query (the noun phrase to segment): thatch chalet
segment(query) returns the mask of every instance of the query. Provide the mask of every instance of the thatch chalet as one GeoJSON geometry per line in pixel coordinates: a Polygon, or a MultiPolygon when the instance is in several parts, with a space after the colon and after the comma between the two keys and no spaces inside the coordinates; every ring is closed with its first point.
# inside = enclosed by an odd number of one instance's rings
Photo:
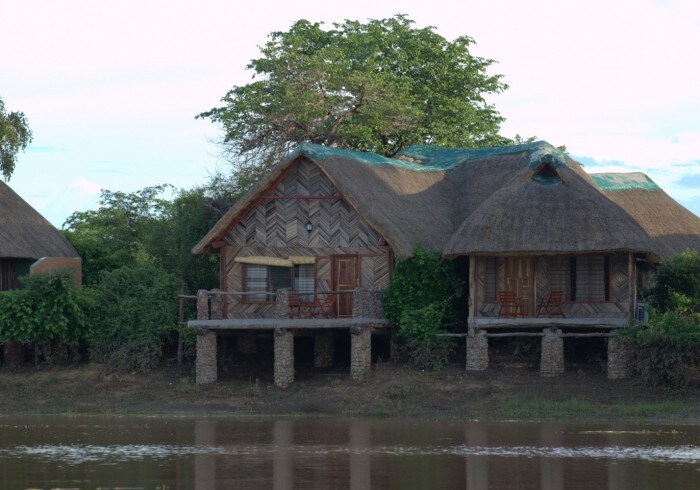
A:
{"type": "Polygon", "coordinates": [[[544,141],[506,147],[471,149],[446,149],[418,146],[408,147],[393,158],[304,143],[228,211],[192,251],[220,254],[222,305],[209,307],[218,320],[206,316],[191,325],[211,332],[220,327],[245,324],[224,320],[237,318],[253,321],[276,318],[269,328],[281,328],[280,318],[291,322],[287,330],[297,328],[296,317],[364,318],[379,316],[374,292],[388,286],[394,258],[408,258],[416,245],[443,251],[447,258],[455,259],[468,287],[470,336],[490,328],[533,326],[592,326],[613,328],[629,324],[634,314],[639,271],[687,248],[700,249],[700,219],[679,205],[643,174],[587,174],[579,164],[544,141]]]}
{"type": "Polygon", "coordinates": [[[17,285],[17,278],[30,273],[59,269],[74,269],[76,280],[80,282],[81,272],[81,260],[77,252],[64,236],[51,224],[7,185],[0,181],[0,291],[14,289],[17,285]]]}

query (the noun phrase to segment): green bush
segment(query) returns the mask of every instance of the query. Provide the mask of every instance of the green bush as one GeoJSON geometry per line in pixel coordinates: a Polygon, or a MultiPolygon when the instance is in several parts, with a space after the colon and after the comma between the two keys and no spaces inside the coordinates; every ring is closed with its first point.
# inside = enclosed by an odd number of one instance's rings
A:
{"type": "Polygon", "coordinates": [[[700,256],[696,250],[688,250],[670,258],[656,270],[653,286],[646,291],[644,295],[654,307],[663,312],[683,307],[688,311],[700,312],[700,256]]]}
{"type": "Polygon", "coordinates": [[[62,342],[75,343],[83,340],[88,320],[88,314],[92,305],[90,293],[82,290],[74,284],[72,272],[59,271],[24,277],[20,281],[20,289],[0,293],[0,342],[41,343],[62,342]]]}
{"type": "Polygon", "coordinates": [[[652,309],[650,313],[649,325],[632,328],[626,334],[632,341],[635,350],[636,368],[648,385],[674,390],[683,388],[688,382],[688,366],[698,366],[700,362],[700,314],[686,314],[679,311],[667,311],[663,313],[659,313],[652,309]]]}
{"type": "Polygon", "coordinates": [[[461,293],[462,281],[457,277],[452,263],[444,260],[441,253],[437,251],[427,251],[420,246],[415,249],[413,256],[397,263],[389,286],[383,297],[383,304],[386,315],[399,329],[399,335],[404,342],[403,349],[414,366],[421,369],[436,369],[446,364],[453,349],[453,343],[447,339],[436,337],[436,333],[443,331],[457,324],[457,315],[453,302],[461,293]]]}
{"type": "Polygon", "coordinates": [[[647,384],[668,389],[681,389],[688,383],[688,366],[700,366],[700,257],[696,251],[689,250],[670,258],[657,269],[653,286],[643,293],[651,305],[648,325],[635,327],[624,333],[633,341],[636,357],[636,367],[647,384]]]}
{"type": "Polygon", "coordinates": [[[175,340],[177,333],[177,302],[176,297],[182,283],[174,276],[154,267],[145,265],[132,265],[103,273],[95,288],[100,307],[95,309],[90,333],[91,355],[94,360],[104,363],[109,370],[146,372],[158,366],[163,356],[163,348],[166,344],[175,340]]]}

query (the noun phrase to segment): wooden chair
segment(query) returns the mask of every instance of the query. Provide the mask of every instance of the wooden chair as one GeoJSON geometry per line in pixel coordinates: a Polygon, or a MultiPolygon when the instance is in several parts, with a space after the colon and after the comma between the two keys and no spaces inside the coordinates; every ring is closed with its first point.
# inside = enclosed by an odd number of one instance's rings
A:
{"type": "Polygon", "coordinates": [[[319,312],[319,317],[324,318],[334,318],[334,307],[336,296],[333,294],[326,293],[319,296],[318,301],[320,305],[319,312]]]}
{"type": "Polygon", "coordinates": [[[500,305],[499,318],[510,318],[523,317],[521,302],[521,299],[516,296],[515,292],[511,291],[499,291],[499,301],[500,305]]]}
{"type": "Polygon", "coordinates": [[[547,297],[541,299],[538,305],[536,315],[539,317],[543,309],[549,319],[555,316],[559,316],[565,319],[565,315],[561,308],[561,304],[563,300],[564,292],[562,291],[550,291],[547,297]]]}

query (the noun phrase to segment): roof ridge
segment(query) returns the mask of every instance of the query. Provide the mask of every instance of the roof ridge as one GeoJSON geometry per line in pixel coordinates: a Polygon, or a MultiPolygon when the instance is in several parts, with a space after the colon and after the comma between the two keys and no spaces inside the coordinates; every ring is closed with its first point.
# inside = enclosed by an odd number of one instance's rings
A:
{"type": "Polygon", "coordinates": [[[529,156],[527,166],[535,170],[543,163],[548,163],[556,168],[564,166],[570,167],[564,153],[546,141],[541,140],[522,144],[496,147],[460,148],[449,148],[424,145],[412,145],[401,150],[392,158],[387,157],[374,153],[327,146],[310,143],[303,143],[285,157],[285,161],[296,158],[302,155],[314,159],[339,158],[345,158],[371,165],[381,165],[386,164],[414,171],[445,171],[462,165],[468,162],[527,152],[529,156]]]}

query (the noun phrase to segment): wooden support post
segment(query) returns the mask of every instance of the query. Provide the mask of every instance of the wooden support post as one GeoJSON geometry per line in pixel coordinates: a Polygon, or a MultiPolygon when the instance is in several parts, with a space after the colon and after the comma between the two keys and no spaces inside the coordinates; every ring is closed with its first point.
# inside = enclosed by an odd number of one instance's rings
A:
{"type": "Polygon", "coordinates": [[[630,308],[629,315],[629,320],[631,326],[635,319],[636,309],[636,264],[634,254],[630,252],[628,255],[628,275],[629,307],[630,308]]]}
{"type": "Polygon", "coordinates": [[[471,336],[475,334],[475,323],[477,303],[476,290],[477,261],[475,255],[469,255],[469,293],[468,316],[468,330],[471,336]]]}

